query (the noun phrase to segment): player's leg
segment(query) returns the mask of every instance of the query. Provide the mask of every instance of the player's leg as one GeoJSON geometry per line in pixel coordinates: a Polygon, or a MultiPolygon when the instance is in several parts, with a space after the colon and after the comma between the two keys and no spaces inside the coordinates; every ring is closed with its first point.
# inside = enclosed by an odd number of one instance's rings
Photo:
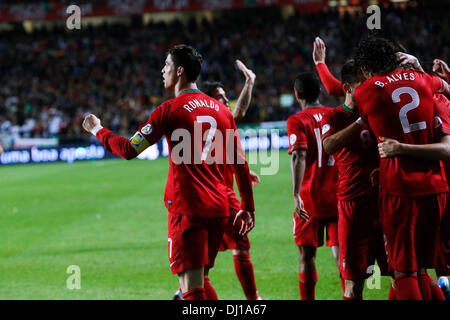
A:
{"type": "Polygon", "coordinates": [[[317,217],[311,216],[307,222],[305,222],[298,218],[297,214],[294,212],[293,226],[293,230],[295,242],[298,248],[299,260],[299,284],[300,298],[303,300],[315,300],[315,287],[318,280],[318,277],[315,264],[316,250],[317,246],[322,245],[324,236],[322,227],[321,238],[319,234],[319,220],[317,217]],[[318,239],[322,239],[323,240],[319,243],[318,239]]]}
{"type": "Polygon", "coordinates": [[[178,274],[180,286],[182,291],[184,300],[206,300],[206,296],[204,286],[204,268],[198,268],[200,269],[195,269],[183,271],[178,274]]]}
{"type": "Polygon", "coordinates": [[[205,268],[204,277],[204,284],[206,299],[209,300],[218,300],[218,297],[216,292],[209,278],[209,268],[205,268]]]}
{"type": "Polygon", "coordinates": [[[237,249],[233,249],[232,252],[234,265],[236,274],[240,282],[247,300],[256,300],[260,299],[257,289],[255,279],[254,273],[253,264],[250,257],[250,250],[237,249]]]}
{"type": "Polygon", "coordinates": [[[301,300],[315,300],[315,287],[318,280],[317,270],[315,264],[316,251],[316,247],[312,246],[298,246],[299,260],[299,288],[301,300]]]}
{"type": "Polygon", "coordinates": [[[414,198],[405,198],[387,195],[381,195],[379,201],[379,206],[380,220],[382,227],[385,240],[385,248],[387,253],[389,264],[392,269],[395,280],[395,287],[394,294],[397,300],[420,300],[422,299],[417,278],[417,260],[414,246],[415,241],[414,234],[419,208],[414,198]]]}
{"type": "Polygon", "coordinates": [[[232,249],[232,254],[235,272],[242,287],[247,300],[255,300],[260,299],[258,294],[255,280],[253,264],[250,255],[250,243],[248,235],[243,236],[239,234],[239,223],[235,227],[233,224],[235,216],[239,210],[240,202],[229,197],[230,204],[235,202],[235,206],[230,206],[230,215],[228,223],[224,233],[222,242],[220,248],[221,251],[232,249]]]}

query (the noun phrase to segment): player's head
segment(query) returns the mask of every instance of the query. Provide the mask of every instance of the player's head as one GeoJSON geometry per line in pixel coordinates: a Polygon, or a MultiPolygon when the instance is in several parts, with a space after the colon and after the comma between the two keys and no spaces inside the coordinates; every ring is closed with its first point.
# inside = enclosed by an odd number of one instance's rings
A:
{"type": "Polygon", "coordinates": [[[320,94],[320,84],[318,79],[313,73],[309,72],[305,72],[297,75],[294,82],[294,92],[297,100],[302,107],[308,104],[312,103],[317,102],[318,98],[320,94]]]}
{"type": "Polygon", "coordinates": [[[187,82],[195,82],[201,72],[202,56],[193,47],[182,44],[170,48],[167,53],[164,67],[161,71],[164,79],[164,85],[166,89],[173,89],[176,83],[181,80],[187,82]]]}
{"type": "Polygon", "coordinates": [[[228,104],[229,100],[226,95],[225,89],[223,84],[219,82],[213,81],[207,81],[203,83],[201,88],[204,93],[211,97],[212,97],[222,103],[228,107],[228,104]]]}
{"type": "Polygon", "coordinates": [[[372,37],[363,40],[359,43],[355,57],[355,61],[357,65],[362,71],[365,77],[368,78],[378,73],[388,73],[398,67],[398,60],[396,55],[397,49],[389,40],[382,38],[372,37]]]}
{"type": "Polygon", "coordinates": [[[348,61],[347,61],[342,68],[341,73],[341,77],[344,93],[353,95],[354,89],[362,83],[364,79],[360,69],[358,67],[353,59],[352,59],[348,61]]]}

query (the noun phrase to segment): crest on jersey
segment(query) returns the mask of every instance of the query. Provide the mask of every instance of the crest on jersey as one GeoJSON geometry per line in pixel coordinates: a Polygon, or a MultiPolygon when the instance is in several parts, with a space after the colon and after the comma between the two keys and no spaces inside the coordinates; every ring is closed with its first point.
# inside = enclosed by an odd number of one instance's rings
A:
{"type": "Polygon", "coordinates": [[[297,138],[295,134],[291,134],[290,137],[290,142],[292,146],[296,141],[297,138]]]}
{"type": "Polygon", "coordinates": [[[152,125],[150,124],[148,124],[144,126],[141,130],[142,133],[146,135],[149,135],[152,131],[152,125]]]}
{"type": "Polygon", "coordinates": [[[329,124],[325,124],[322,128],[322,135],[323,135],[329,131],[330,130],[330,126],[329,124]]]}
{"type": "Polygon", "coordinates": [[[140,144],[144,141],[144,138],[141,133],[137,132],[136,133],[130,140],[131,144],[136,148],[138,148],[140,144]]]}
{"type": "Polygon", "coordinates": [[[434,119],[434,128],[437,128],[441,126],[442,124],[442,120],[439,116],[435,116],[434,119]]]}

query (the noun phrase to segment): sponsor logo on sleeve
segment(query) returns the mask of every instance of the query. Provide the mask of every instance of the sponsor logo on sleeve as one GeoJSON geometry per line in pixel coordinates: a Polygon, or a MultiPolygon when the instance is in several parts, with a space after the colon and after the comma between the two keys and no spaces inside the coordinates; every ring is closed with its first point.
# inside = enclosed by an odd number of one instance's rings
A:
{"type": "Polygon", "coordinates": [[[296,141],[297,138],[295,134],[291,134],[290,137],[290,142],[292,146],[296,141]]]}
{"type": "Polygon", "coordinates": [[[322,129],[322,135],[323,135],[329,131],[330,130],[330,126],[329,124],[325,124],[322,129]]]}
{"type": "Polygon", "coordinates": [[[144,138],[141,133],[137,132],[131,139],[130,137],[130,141],[133,146],[137,148],[141,145],[144,140],[144,138]]]}
{"type": "Polygon", "coordinates": [[[150,124],[148,124],[144,126],[141,130],[142,133],[146,135],[149,135],[152,131],[152,125],[150,124]]]}

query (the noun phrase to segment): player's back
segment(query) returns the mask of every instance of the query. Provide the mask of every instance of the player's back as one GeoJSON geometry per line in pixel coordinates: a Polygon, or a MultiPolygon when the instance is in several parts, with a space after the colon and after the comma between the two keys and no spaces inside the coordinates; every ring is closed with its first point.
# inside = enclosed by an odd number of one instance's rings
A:
{"type": "Polygon", "coordinates": [[[290,143],[289,154],[298,149],[302,149],[306,150],[306,166],[300,194],[307,209],[311,214],[324,217],[337,214],[337,201],[336,197],[337,185],[337,167],[336,169],[334,158],[325,153],[323,149],[321,140],[322,124],[323,115],[331,109],[319,104],[315,104],[289,117],[287,124],[290,143]]]}
{"type": "MultiPolygon", "coordinates": [[[[208,217],[228,216],[227,186],[224,177],[229,167],[227,163],[227,150],[229,157],[236,149],[227,149],[230,145],[230,132],[234,133],[235,127],[234,120],[228,108],[216,100],[197,90],[187,90],[171,101],[167,124],[167,138],[169,146],[170,168],[165,198],[167,207],[180,213],[208,217]]],[[[235,144],[239,139],[233,136],[235,144]]],[[[240,154],[244,159],[245,155],[240,154]]]]}
{"type": "MultiPolygon", "coordinates": [[[[439,80],[427,74],[410,70],[397,69],[389,73],[376,75],[366,81],[355,90],[355,99],[360,113],[378,138],[383,137],[391,138],[403,143],[414,144],[427,144],[435,142],[433,102],[433,93],[441,84],[439,80]]],[[[442,174],[442,167],[440,161],[427,161],[404,157],[395,157],[380,160],[380,193],[404,196],[419,196],[436,193],[445,192],[445,179],[442,174]]]]}

